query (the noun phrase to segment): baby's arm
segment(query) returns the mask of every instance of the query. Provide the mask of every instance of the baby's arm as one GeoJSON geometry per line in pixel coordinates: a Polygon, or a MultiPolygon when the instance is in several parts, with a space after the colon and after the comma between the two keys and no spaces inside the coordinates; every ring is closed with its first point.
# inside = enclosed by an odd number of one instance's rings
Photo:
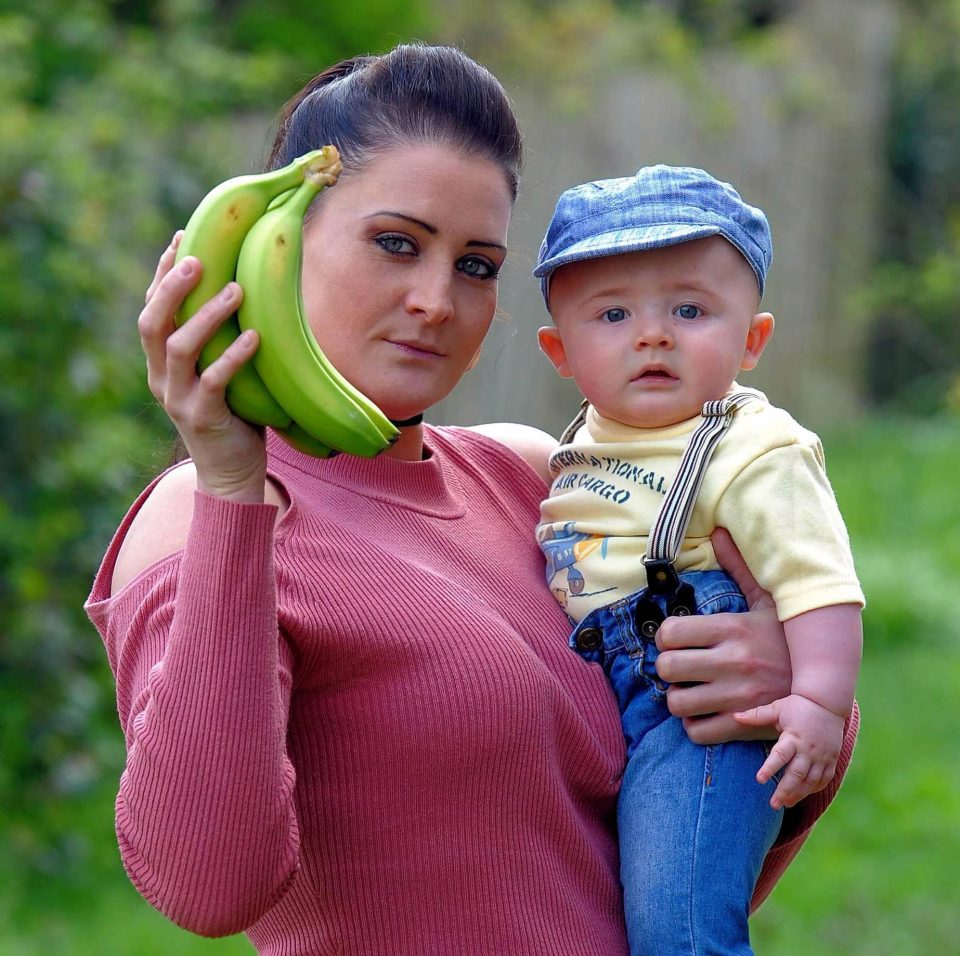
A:
{"type": "Polygon", "coordinates": [[[751,726],[772,725],[781,735],[757,775],[758,782],[765,783],[781,768],[786,768],[770,803],[776,808],[793,806],[807,795],[823,788],[833,777],[843,737],[845,720],[850,716],[862,649],[861,608],[855,604],[843,604],[814,609],[784,621],[784,630],[790,654],[793,674],[791,694],[772,703],[735,715],[738,721],[751,726]]]}

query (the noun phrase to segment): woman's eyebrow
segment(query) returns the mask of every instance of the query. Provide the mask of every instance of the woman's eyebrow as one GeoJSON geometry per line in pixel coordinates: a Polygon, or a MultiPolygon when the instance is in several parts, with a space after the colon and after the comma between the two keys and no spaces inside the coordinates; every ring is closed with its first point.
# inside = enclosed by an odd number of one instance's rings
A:
{"type": "MultiPolygon", "coordinates": [[[[375,218],[379,216],[385,216],[397,218],[407,221],[421,228],[431,235],[437,235],[439,230],[434,226],[407,214],[398,211],[390,210],[381,210],[364,217],[367,218],[375,218]]],[[[478,247],[493,248],[507,252],[506,247],[502,244],[490,241],[476,240],[472,240],[465,243],[469,247],[478,247]]]]}
{"type": "Polygon", "coordinates": [[[432,235],[437,235],[438,231],[436,227],[414,217],[397,211],[387,210],[380,210],[365,217],[366,219],[375,218],[379,216],[387,216],[402,219],[416,225],[432,235]]]}

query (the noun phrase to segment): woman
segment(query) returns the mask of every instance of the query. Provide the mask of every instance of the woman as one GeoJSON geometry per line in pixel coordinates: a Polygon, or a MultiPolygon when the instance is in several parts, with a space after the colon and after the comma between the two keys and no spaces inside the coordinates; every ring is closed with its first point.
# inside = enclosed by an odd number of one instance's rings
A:
{"type": "MultiPolygon", "coordinates": [[[[448,394],[475,360],[496,308],[496,288],[521,161],[520,137],[504,91],[490,74],[454,49],[404,45],[384,56],[348,60],[314,79],[285,109],[269,165],[276,168],[323,142],[338,145],[346,172],[315,204],[305,224],[304,303],[315,337],[343,374],[403,426],[401,439],[379,459],[310,459],[232,416],[223,399],[226,381],[257,348],[249,332],[198,378],[194,365],[203,340],[236,308],[242,292],[234,283],[178,331],[171,318],[203,266],[189,259],[172,268],[177,240],[162,256],[139,321],[151,389],[178,429],[191,460],[157,478],[130,509],[107,553],[86,606],[108,649],[129,756],[117,800],[117,832],[126,869],[142,894],[173,921],[205,936],[246,931],[259,953],[626,953],[613,824],[624,753],[616,710],[601,673],[567,650],[567,620],[547,591],[533,533],[553,439],[523,425],[440,429],[422,425],[420,414],[448,394]]],[[[663,628],[663,678],[699,686],[671,688],[672,705],[703,744],[737,732],[725,712],[772,700],[790,684],[782,635],[754,585],[758,610],[738,617],[674,621],[663,628]]],[[[768,891],[835,788],[796,808],[767,864],[757,901],[768,891]]],[[[736,565],[736,550],[718,540],[721,555],[736,565]]]]}

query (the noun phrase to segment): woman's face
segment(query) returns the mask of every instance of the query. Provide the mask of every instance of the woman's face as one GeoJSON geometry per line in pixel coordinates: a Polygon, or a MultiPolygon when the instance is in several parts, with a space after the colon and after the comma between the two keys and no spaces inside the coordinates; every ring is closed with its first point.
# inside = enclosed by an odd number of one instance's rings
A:
{"type": "Polygon", "coordinates": [[[341,373],[392,418],[399,421],[419,413],[446,397],[476,358],[497,306],[497,276],[506,256],[506,236],[513,203],[504,173],[493,161],[471,157],[445,146],[420,144],[397,147],[381,154],[361,170],[344,174],[335,186],[322,194],[304,230],[303,295],[307,319],[321,348],[341,373]]]}

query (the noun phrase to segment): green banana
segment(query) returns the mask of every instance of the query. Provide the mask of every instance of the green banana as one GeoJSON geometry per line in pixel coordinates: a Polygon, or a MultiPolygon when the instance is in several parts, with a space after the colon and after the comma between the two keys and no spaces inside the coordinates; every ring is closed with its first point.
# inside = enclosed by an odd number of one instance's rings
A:
{"type": "Polygon", "coordinates": [[[324,356],[304,317],[301,290],[303,218],[315,194],[329,183],[329,176],[307,170],[303,181],[293,195],[264,212],[246,235],[237,261],[236,276],[245,293],[237,315],[241,330],[255,329],[261,341],[252,361],[264,385],[298,427],[324,446],[359,456],[374,457],[399,438],[399,431],[372,402],[351,386],[324,356]]]}
{"type": "Polygon", "coordinates": [[[336,450],[318,441],[301,428],[293,421],[287,429],[273,429],[277,434],[292,447],[308,455],[319,458],[330,458],[337,454],[336,450]]]}
{"type": "Polygon", "coordinates": [[[398,438],[398,431],[394,423],[383,414],[381,410],[339,373],[319,346],[307,321],[302,299],[302,289],[298,284],[298,313],[304,336],[322,372],[329,380],[334,390],[340,392],[339,400],[354,403],[363,413],[386,441],[391,445],[398,438]]]}
{"type": "MultiPolygon", "coordinates": [[[[267,173],[234,177],[213,188],[202,200],[188,221],[176,257],[177,262],[188,254],[199,259],[203,268],[200,280],[185,298],[174,318],[178,327],[195,315],[199,308],[234,278],[241,245],[250,228],[278,198],[286,199],[303,180],[307,170],[315,173],[330,170],[334,180],[339,170],[339,157],[335,147],[324,147],[299,157],[283,168],[267,173]]],[[[232,411],[240,417],[257,425],[267,425],[282,429],[291,427],[291,418],[270,393],[248,361],[233,376],[226,389],[226,400],[232,411]]],[[[202,370],[218,358],[241,333],[235,314],[221,325],[201,351],[197,366],[202,370]]]]}

